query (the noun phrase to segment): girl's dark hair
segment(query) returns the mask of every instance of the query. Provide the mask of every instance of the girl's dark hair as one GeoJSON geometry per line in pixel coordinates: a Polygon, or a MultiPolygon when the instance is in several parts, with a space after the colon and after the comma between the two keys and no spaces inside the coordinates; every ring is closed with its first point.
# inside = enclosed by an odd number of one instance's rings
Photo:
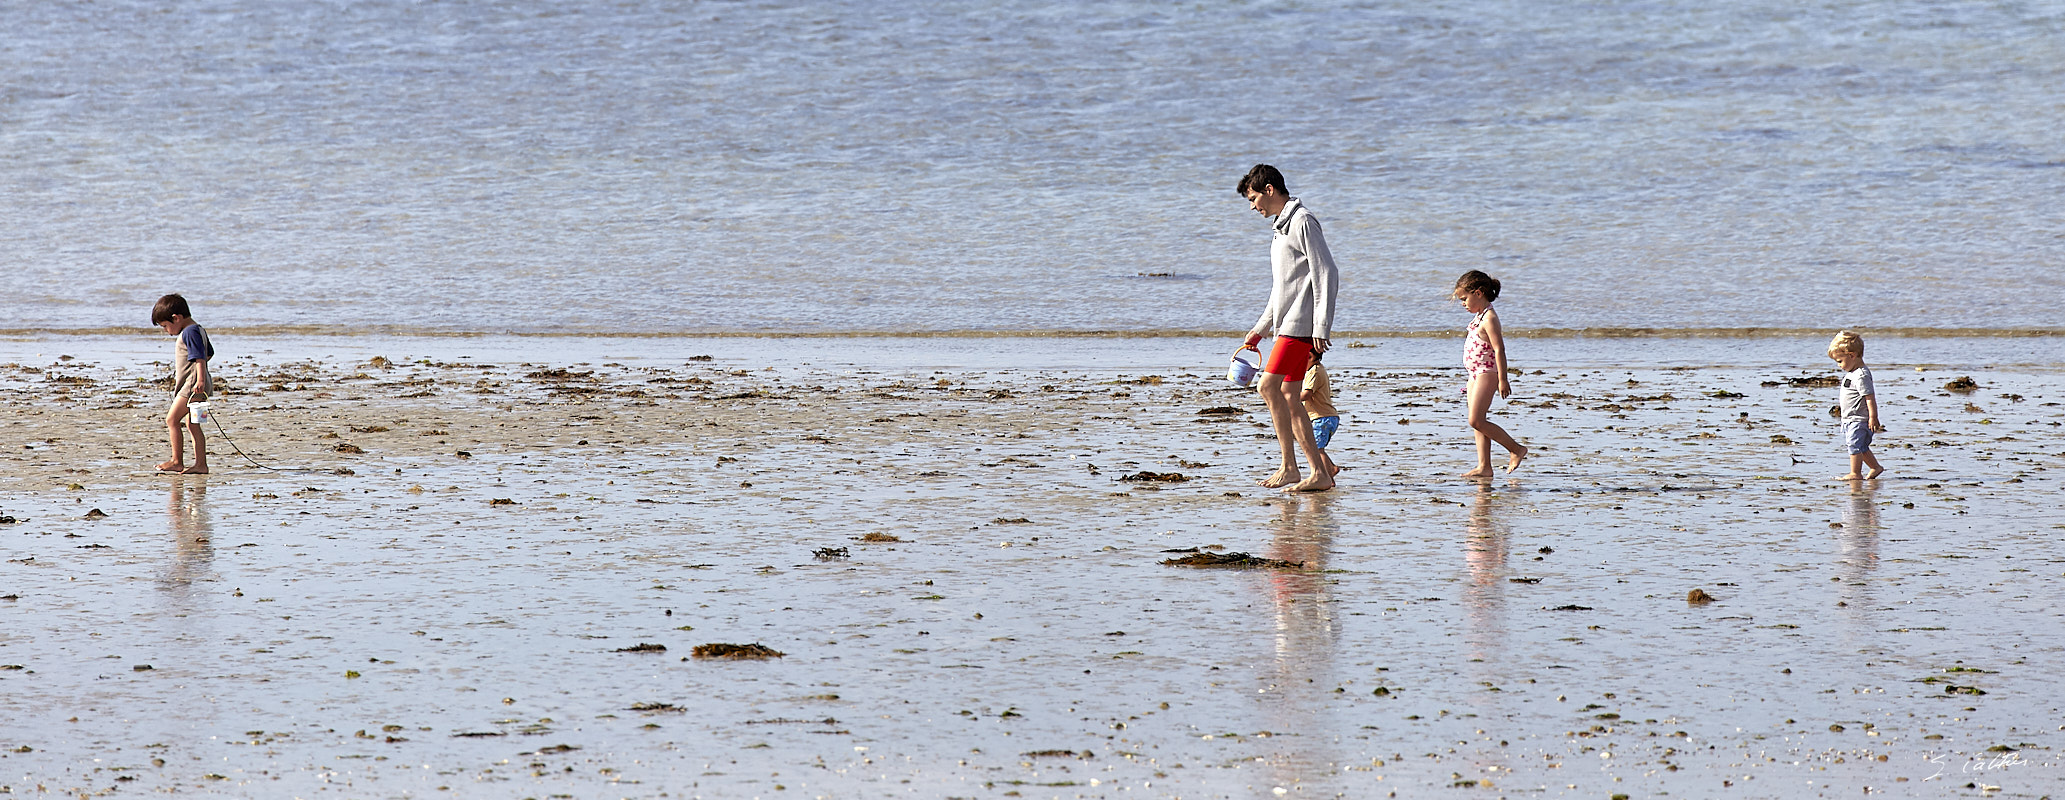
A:
{"type": "Polygon", "coordinates": [[[192,317],[186,300],[180,295],[175,293],[166,295],[160,298],[153,307],[151,318],[152,324],[161,324],[170,320],[176,316],[192,317]]]}
{"type": "Polygon", "coordinates": [[[1463,274],[1456,282],[1454,291],[1457,295],[1475,291],[1481,292],[1487,302],[1496,301],[1500,291],[1500,281],[1479,270],[1472,270],[1463,274]]]}
{"type": "Polygon", "coordinates": [[[1244,198],[1250,190],[1261,193],[1265,186],[1274,186],[1279,194],[1287,197],[1289,193],[1283,176],[1277,168],[1266,164],[1256,164],[1238,181],[1236,189],[1237,194],[1244,198]]]}

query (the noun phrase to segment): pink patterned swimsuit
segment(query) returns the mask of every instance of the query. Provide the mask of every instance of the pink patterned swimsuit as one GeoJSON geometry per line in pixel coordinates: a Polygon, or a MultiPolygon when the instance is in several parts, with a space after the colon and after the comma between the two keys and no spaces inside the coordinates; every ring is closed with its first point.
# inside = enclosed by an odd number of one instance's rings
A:
{"type": "Polygon", "coordinates": [[[1494,373],[1498,372],[1496,355],[1486,335],[1482,333],[1481,327],[1486,314],[1490,313],[1490,307],[1474,316],[1466,331],[1466,341],[1464,355],[1464,363],[1470,376],[1481,374],[1494,373]]]}

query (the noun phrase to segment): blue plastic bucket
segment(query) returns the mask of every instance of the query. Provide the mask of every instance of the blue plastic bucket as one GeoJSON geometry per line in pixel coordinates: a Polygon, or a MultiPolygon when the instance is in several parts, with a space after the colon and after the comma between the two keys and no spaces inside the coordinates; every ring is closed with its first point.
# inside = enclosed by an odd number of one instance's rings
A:
{"type": "Polygon", "coordinates": [[[1252,348],[1244,346],[1234,352],[1230,361],[1227,375],[1230,382],[1242,387],[1250,387],[1260,371],[1260,353],[1252,348]],[[1243,358],[1243,353],[1255,353],[1252,361],[1243,358]]]}

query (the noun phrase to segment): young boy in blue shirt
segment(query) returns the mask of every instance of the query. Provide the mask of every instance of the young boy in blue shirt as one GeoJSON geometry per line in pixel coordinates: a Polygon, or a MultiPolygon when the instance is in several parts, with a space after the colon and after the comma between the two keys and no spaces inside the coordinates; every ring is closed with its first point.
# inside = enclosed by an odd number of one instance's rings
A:
{"type": "Polygon", "coordinates": [[[208,392],[212,385],[207,366],[215,352],[203,328],[193,320],[187,303],[180,294],[168,294],[159,299],[152,310],[152,322],[171,336],[177,337],[172,365],[173,377],[173,402],[166,418],[172,452],[169,460],[156,465],[157,471],[187,474],[207,474],[209,470],[206,458],[205,439],[202,426],[189,418],[189,403],[206,401],[208,392]],[[191,466],[184,465],[183,439],[181,429],[183,422],[194,442],[195,459],[191,466]]]}

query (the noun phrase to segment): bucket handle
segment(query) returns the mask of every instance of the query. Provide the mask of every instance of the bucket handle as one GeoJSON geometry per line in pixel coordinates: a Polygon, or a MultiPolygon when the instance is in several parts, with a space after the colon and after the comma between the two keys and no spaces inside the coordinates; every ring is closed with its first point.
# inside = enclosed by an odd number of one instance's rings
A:
{"type": "Polygon", "coordinates": [[[1256,366],[1260,366],[1261,355],[1258,348],[1251,345],[1243,344],[1235,349],[1232,354],[1230,360],[1236,361],[1240,360],[1242,351],[1251,351],[1255,353],[1255,360],[1256,366]]]}

